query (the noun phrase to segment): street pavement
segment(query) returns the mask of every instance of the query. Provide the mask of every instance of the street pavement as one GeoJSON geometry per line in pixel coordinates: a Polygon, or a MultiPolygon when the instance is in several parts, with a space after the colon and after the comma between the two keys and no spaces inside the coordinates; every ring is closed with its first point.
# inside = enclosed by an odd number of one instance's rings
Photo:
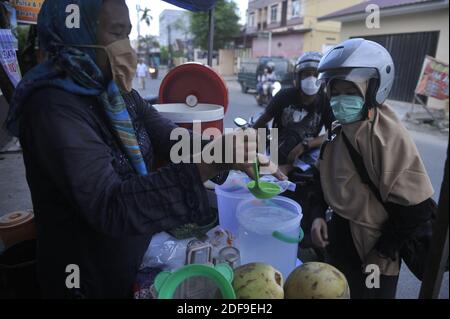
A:
{"type": "MultiPolygon", "coordinates": [[[[0,216],[12,211],[28,209],[32,207],[30,194],[28,190],[22,156],[19,152],[11,154],[0,154],[0,216]]],[[[438,199],[440,189],[442,181],[448,141],[448,136],[438,135],[433,135],[421,132],[410,131],[413,138],[423,159],[433,185],[436,192],[434,198],[438,199]]],[[[239,84],[233,79],[228,79],[227,83],[230,101],[228,111],[225,118],[225,127],[230,128],[234,127],[233,121],[235,117],[241,117],[247,119],[251,116],[263,112],[263,108],[257,106],[254,96],[250,94],[244,94],[240,92],[239,84]]],[[[407,268],[403,267],[399,281],[397,298],[406,299],[414,299],[418,297],[420,286],[420,282],[411,274],[407,268]]],[[[155,80],[147,79],[147,90],[139,90],[142,96],[158,95],[161,79],[155,80]]],[[[448,273],[444,277],[440,297],[449,299],[448,273]]],[[[398,107],[393,103],[398,114],[401,115],[405,113],[405,110],[398,107]]],[[[160,75],[164,77],[164,72],[160,75]]]]}

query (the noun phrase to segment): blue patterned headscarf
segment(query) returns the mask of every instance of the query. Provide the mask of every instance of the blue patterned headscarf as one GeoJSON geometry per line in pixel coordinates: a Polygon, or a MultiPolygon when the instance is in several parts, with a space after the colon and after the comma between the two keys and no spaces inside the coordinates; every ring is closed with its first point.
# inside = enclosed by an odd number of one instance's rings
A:
{"type": "Polygon", "coordinates": [[[46,87],[56,87],[75,94],[91,96],[96,96],[102,104],[110,120],[112,126],[125,148],[128,156],[137,173],[141,175],[147,175],[147,169],[140,148],[138,144],[133,126],[123,98],[117,85],[113,80],[106,85],[102,73],[95,62],[96,56],[94,49],[84,48],[74,48],[78,45],[96,45],[100,10],[104,0],[45,0],[38,19],[38,34],[41,46],[49,55],[49,59],[27,73],[16,89],[11,105],[7,124],[8,128],[14,135],[18,136],[20,119],[26,99],[36,90],[46,87]],[[80,9],[80,28],[66,28],[66,8],[70,5],[77,5],[80,9]]]}

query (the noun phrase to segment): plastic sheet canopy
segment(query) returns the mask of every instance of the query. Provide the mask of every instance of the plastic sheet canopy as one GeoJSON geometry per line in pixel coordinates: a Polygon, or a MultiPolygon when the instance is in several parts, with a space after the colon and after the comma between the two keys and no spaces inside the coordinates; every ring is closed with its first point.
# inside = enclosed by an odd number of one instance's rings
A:
{"type": "Polygon", "coordinates": [[[197,12],[202,11],[207,11],[213,8],[215,4],[216,0],[162,0],[164,1],[185,9],[188,10],[197,12]]]}

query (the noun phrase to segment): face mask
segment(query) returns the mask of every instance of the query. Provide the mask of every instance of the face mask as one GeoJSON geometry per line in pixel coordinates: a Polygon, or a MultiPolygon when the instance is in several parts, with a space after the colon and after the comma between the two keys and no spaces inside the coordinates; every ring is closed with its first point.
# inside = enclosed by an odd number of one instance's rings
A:
{"type": "Polygon", "coordinates": [[[107,54],[109,60],[114,81],[118,84],[119,89],[127,93],[131,92],[134,78],[135,77],[138,61],[137,55],[131,46],[130,40],[127,38],[119,40],[112,43],[107,46],[92,45],[78,46],[79,47],[95,48],[104,50],[107,54]]]}
{"type": "Polygon", "coordinates": [[[312,76],[309,77],[301,81],[301,87],[303,92],[307,95],[311,96],[317,94],[320,88],[320,85],[319,85],[316,77],[312,76]]]}
{"type": "Polygon", "coordinates": [[[332,97],[330,102],[333,112],[337,120],[342,124],[348,124],[356,122],[362,119],[363,115],[364,99],[358,96],[344,95],[332,97]]]}
{"type": "Polygon", "coordinates": [[[135,76],[138,62],[137,55],[131,46],[130,40],[126,38],[112,43],[104,48],[107,53],[109,59],[114,80],[120,89],[125,92],[131,92],[133,83],[133,79],[135,76]]]}

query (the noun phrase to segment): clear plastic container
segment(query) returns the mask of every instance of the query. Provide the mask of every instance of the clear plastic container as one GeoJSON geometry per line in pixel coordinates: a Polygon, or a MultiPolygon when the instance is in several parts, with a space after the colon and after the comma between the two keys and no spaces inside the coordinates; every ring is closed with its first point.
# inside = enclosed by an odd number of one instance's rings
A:
{"type": "MultiPolygon", "coordinates": [[[[219,215],[219,223],[222,229],[231,232],[233,236],[238,236],[238,223],[236,215],[238,205],[243,201],[253,199],[255,198],[250,192],[247,187],[247,183],[252,180],[244,173],[232,171],[227,180],[223,185],[216,185],[215,190],[219,215]]],[[[274,176],[264,176],[260,179],[263,181],[268,181],[277,183],[281,188],[283,192],[287,190],[295,191],[295,184],[288,181],[278,181],[274,176]]]]}
{"type": "Polygon", "coordinates": [[[300,228],[300,224],[302,217],[302,210],[299,204],[292,200],[282,197],[277,197],[270,200],[258,200],[256,199],[243,201],[237,208],[237,217],[239,225],[238,237],[239,247],[241,255],[241,264],[246,264],[256,262],[269,264],[281,272],[286,279],[295,268],[297,264],[298,245],[303,236],[300,228]]]}
{"type": "Polygon", "coordinates": [[[251,180],[245,175],[234,172],[232,172],[226,182],[222,185],[217,185],[215,188],[215,192],[217,197],[217,201],[220,227],[225,230],[230,232],[234,236],[238,236],[238,222],[236,216],[236,211],[237,207],[242,201],[252,199],[253,197],[246,187],[246,183],[251,180]]]}

